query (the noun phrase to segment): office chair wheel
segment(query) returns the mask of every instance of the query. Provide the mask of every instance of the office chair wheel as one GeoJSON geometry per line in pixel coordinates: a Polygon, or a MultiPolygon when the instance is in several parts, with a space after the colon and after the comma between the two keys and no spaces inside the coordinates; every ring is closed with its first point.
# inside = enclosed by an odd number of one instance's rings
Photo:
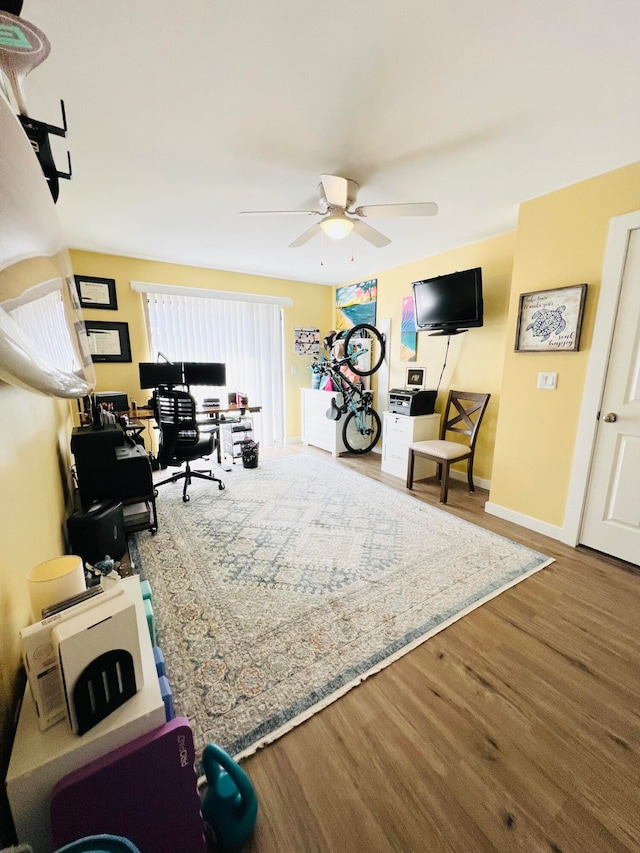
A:
{"type": "Polygon", "coordinates": [[[226,487],[224,483],[222,482],[220,482],[219,485],[219,490],[221,491],[225,489],[226,487]]]}
{"type": "Polygon", "coordinates": [[[157,498],[159,494],[158,491],[157,487],[153,492],[154,498],[157,498]]]}
{"type": "Polygon", "coordinates": [[[184,494],[183,497],[183,502],[185,502],[185,503],[190,501],[190,497],[188,494],[184,494]]]}
{"type": "Polygon", "coordinates": [[[157,533],[157,527],[151,527],[150,530],[152,536],[155,536],[157,533]]]}

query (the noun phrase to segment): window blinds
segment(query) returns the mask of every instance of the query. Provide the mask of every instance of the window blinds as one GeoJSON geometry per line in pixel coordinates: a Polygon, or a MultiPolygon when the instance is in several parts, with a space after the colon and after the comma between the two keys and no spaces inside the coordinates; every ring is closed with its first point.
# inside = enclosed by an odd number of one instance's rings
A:
{"type": "MultiPolygon", "coordinates": [[[[254,418],[256,440],[267,446],[282,445],[284,441],[283,357],[281,308],[278,304],[217,298],[189,295],[188,289],[181,288],[185,293],[147,291],[152,358],[159,351],[173,361],[194,361],[225,362],[227,386],[221,393],[238,391],[248,395],[249,405],[260,405],[263,411],[254,418]]],[[[195,397],[204,389],[193,388],[195,397]]]]}

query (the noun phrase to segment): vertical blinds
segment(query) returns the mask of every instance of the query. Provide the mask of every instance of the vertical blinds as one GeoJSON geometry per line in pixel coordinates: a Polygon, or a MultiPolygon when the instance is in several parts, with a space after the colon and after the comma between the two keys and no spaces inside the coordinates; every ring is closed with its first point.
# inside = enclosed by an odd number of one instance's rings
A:
{"type": "Polygon", "coordinates": [[[147,292],[152,355],[160,351],[173,361],[195,361],[224,362],[226,366],[227,386],[224,393],[238,391],[248,395],[249,405],[261,405],[262,413],[255,418],[255,436],[265,447],[284,444],[284,410],[282,324],[281,307],[277,304],[207,298],[173,293],[147,292]]]}

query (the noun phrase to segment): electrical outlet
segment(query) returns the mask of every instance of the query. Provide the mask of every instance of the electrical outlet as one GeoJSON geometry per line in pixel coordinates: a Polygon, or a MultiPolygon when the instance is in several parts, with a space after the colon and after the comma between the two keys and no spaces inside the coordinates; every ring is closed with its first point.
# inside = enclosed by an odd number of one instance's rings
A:
{"type": "Polygon", "coordinates": [[[291,365],[290,369],[290,373],[294,376],[297,372],[297,366],[295,365],[291,365]]]}
{"type": "Polygon", "coordinates": [[[557,386],[557,378],[558,374],[556,372],[550,373],[546,373],[538,372],[537,388],[543,390],[555,390],[557,386]]]}

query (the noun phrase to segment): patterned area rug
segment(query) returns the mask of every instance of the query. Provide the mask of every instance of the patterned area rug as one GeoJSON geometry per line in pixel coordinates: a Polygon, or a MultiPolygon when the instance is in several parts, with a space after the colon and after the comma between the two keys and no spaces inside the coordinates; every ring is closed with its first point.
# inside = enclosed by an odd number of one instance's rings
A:
{"type": "Polygon", "coordinates": [[[177,713],[190,718],[198,755],[207,742],[215,742],[239,758],[278,737],[456,619],[553,561],[545,556],[317,456],[299,455],[262,460],[258,469],[237,467],[223,476],[227,490],[220,492],[215,484],[199,481],[190,486],[191,502],[181,502],[181,485],[163,485],[158,499],[159,531],[156,537],[139,533],[132,557],[152,586],[159,644],[163,651],[177,713]]]}

